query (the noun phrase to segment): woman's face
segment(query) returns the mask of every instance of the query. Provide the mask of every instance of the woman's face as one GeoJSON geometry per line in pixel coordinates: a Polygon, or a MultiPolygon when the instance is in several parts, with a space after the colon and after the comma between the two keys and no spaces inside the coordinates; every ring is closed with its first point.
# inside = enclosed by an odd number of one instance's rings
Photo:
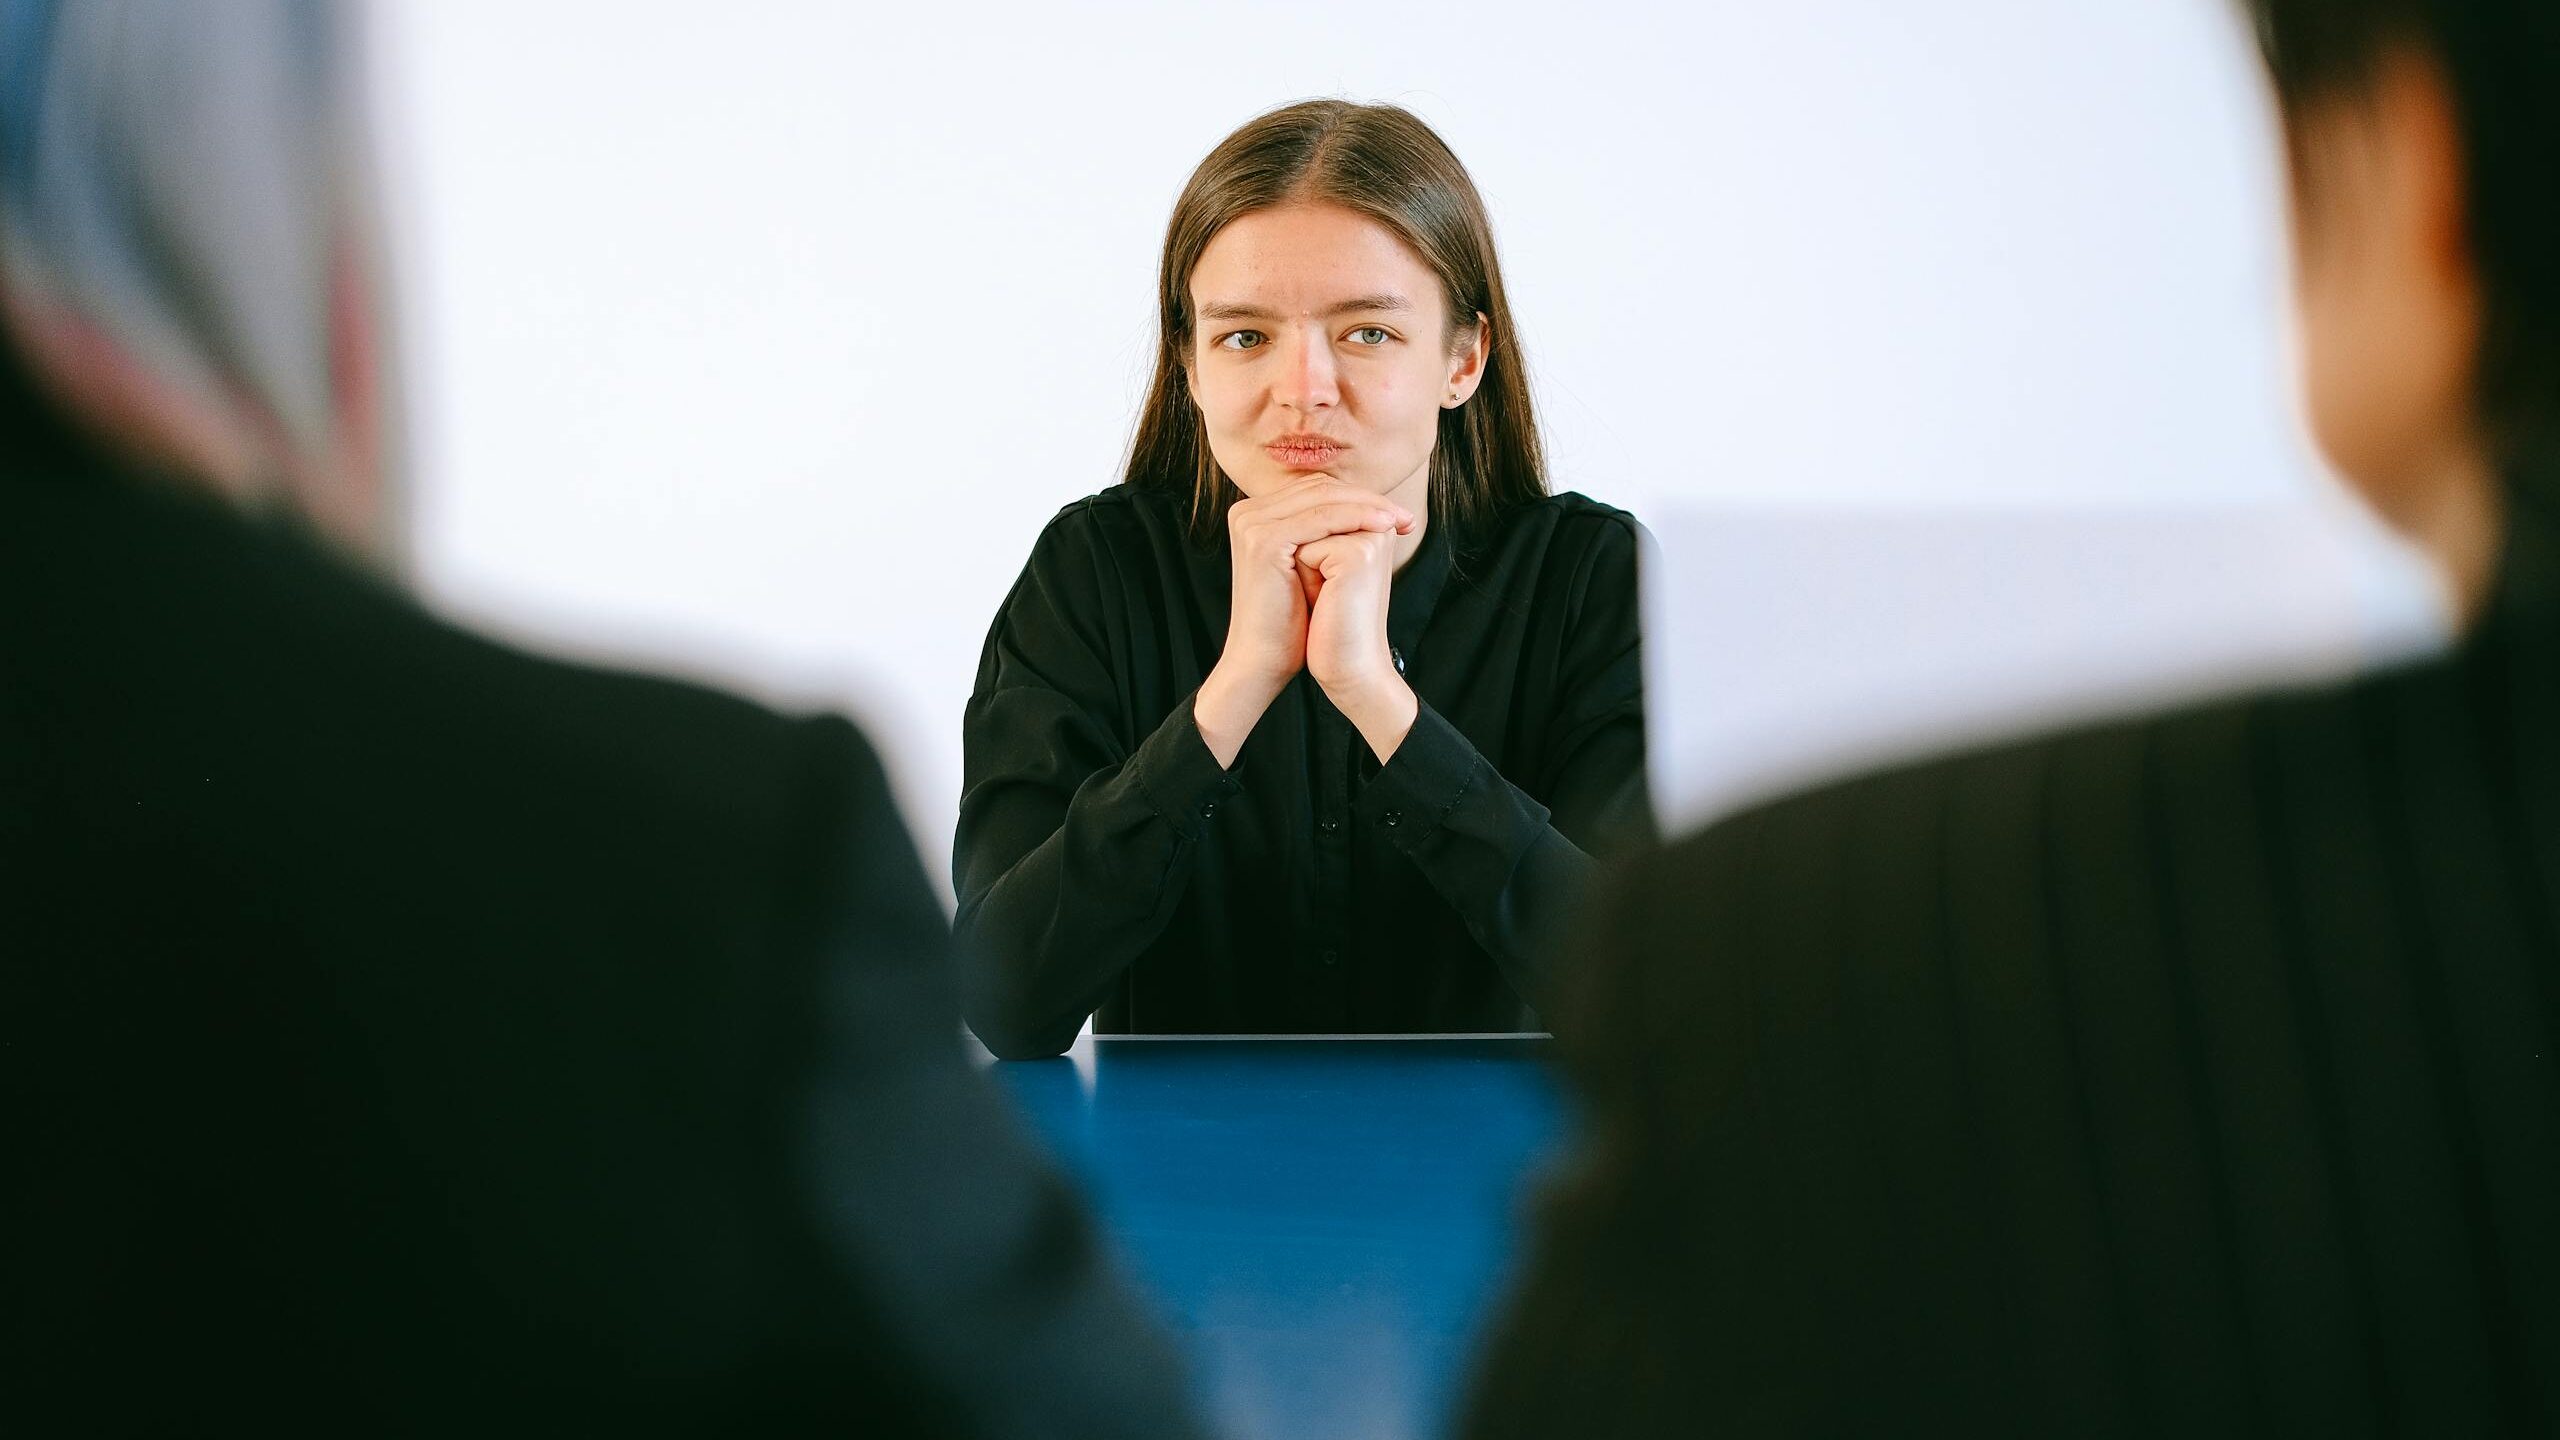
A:
{"type": "Polygon", "coordinates": [[[1454,355],[1440,279],[1390,230],[1355,211],[1311,203],[1247,214],[1214,235],[1189,276],[1194,332],[1188,361],[1191,385],[1216,461],[1246,496],[1260,496],[1318,471],[1422,509],[1440,412],[1466,402],[1480,379],[1490,337],[1481,317],[1459,334],[1454,355]]]}

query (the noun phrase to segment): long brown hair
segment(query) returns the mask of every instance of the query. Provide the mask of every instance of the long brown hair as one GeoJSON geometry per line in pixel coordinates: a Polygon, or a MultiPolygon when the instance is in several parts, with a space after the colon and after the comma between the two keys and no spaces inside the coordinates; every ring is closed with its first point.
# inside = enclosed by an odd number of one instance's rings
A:
{"type": "Polygon", "coordinates": [[[1487,210],[1470,177],[1439,135],[1402,107],[1314,99],[1265,113],[1228,136],[1198,166],[1183,189],[1168,226],[1158,280],[1160,340],[1154,374],[1135,434],[1124,483],[1187,498],[1195,537],[1213,540],[1237,491],[1211,454],[1204,422],[1191,394],[1187,359],[1194,335],[1188,282],[1213,236],[1239,217],[1293,203],[1329,203],[1355,211],[1384,226],[1415,251],[1442,281],[1452,343],[1483,315],[1491,324],[1491,343],[1480,387],[1465,405],[1441,411],[1428,484],[1433,522],[1477,523],[1547,493],[1544,458],[1526,381],[1524,357],[1503,284],[1487,210]]]}

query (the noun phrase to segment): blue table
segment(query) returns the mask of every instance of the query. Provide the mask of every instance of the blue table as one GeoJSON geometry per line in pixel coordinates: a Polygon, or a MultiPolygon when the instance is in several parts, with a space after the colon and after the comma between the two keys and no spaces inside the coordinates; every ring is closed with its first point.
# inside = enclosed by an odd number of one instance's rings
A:
{"type": "Polygon", "coordinates": [[[1087,1189],[1128,1264],[1153,1291],[1192,1357],[1211,1416],[1233,1436],[1296,1440],[1440,1435],[1447,1427],[1480,1333],[1509,1278],[1526,1181],[1560,1139],[1561,1109],[1535,1039],[1148,1039],[1090,1041],[1066,1059],[996,1065],[997,1072],[1087,1189]]]}

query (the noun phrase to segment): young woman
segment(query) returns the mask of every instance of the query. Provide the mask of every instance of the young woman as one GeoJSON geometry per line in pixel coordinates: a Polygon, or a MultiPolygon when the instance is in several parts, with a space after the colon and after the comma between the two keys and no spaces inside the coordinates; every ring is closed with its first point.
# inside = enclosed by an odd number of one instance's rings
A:
{"type": "Polygon", "coordinates": [[[966,780],[954,854],[966,1016],[983,1041],[1006,1058],[1057,1054],[1092,1015],[1102,1033],[1510,1031],[1536,1027],[1565,958],[1548,943],[1600,856],[1649,840],[1636,588],[1637,525],[1625,512],[1547,488],[1521,353],[1482,200],[1449,148],[1405,110],[1318,100],[1266,114],[1227,138],[1195,171],[1176,205],[1161,260],[1159,357],[1123,484],[1069,506],[1049,525],[992,627],[965,720],[966,780]]]}

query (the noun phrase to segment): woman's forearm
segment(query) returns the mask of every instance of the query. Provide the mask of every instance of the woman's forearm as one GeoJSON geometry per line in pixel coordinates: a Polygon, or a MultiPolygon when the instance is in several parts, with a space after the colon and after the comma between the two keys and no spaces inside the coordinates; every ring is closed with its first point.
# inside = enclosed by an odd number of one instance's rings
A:
{"type": "Polygon", "coordinates": [[[958,845],[963,892],[955,928],[965,1017],[988,1048],[1009,1059],[1061,1053],[1128,965],[1160,936],[1185,891],[1200,839],[1214,819],[1215,803],[1235,786],[1211,753],[1186,703],[1122,763],[1098,767],[1085,777],[1048,831],[1025,849],[1019,840],[1047,817],[1021,813],[1054,800],[1009,796],[1001,775],[975,784],[964,807],[958,845]]]}
{"type": "MultiPolygon", "coordinates": [[[[1597,861],[1555,822],[1561,817],[1505,777],[1439,713],[1424,706],[1394,756],[1371,782],[1358,805],[1359,820],[1406,855],[1455,912],[1524,1000],[1545,1014],[1556,999],[1560,950],[1568,924],[1598,871],[1597,861]]],[[[1639,750],[1627,765],[1589,764],[1568,788],[1578,810],[1566,819],[1585,825],[1607,808],[1607,793],[1644,784],[1639,750]]]]}
{"type": "Polygon", "coordinates": [[[1190,710],[1201,738],[1222,770],[1231,768],[1255,725],[1286,687],[1290,677],[1282,674],[1276,681],[1262,674],[1252,674],[1222,658],[1200,685],[1190,710]]]}

